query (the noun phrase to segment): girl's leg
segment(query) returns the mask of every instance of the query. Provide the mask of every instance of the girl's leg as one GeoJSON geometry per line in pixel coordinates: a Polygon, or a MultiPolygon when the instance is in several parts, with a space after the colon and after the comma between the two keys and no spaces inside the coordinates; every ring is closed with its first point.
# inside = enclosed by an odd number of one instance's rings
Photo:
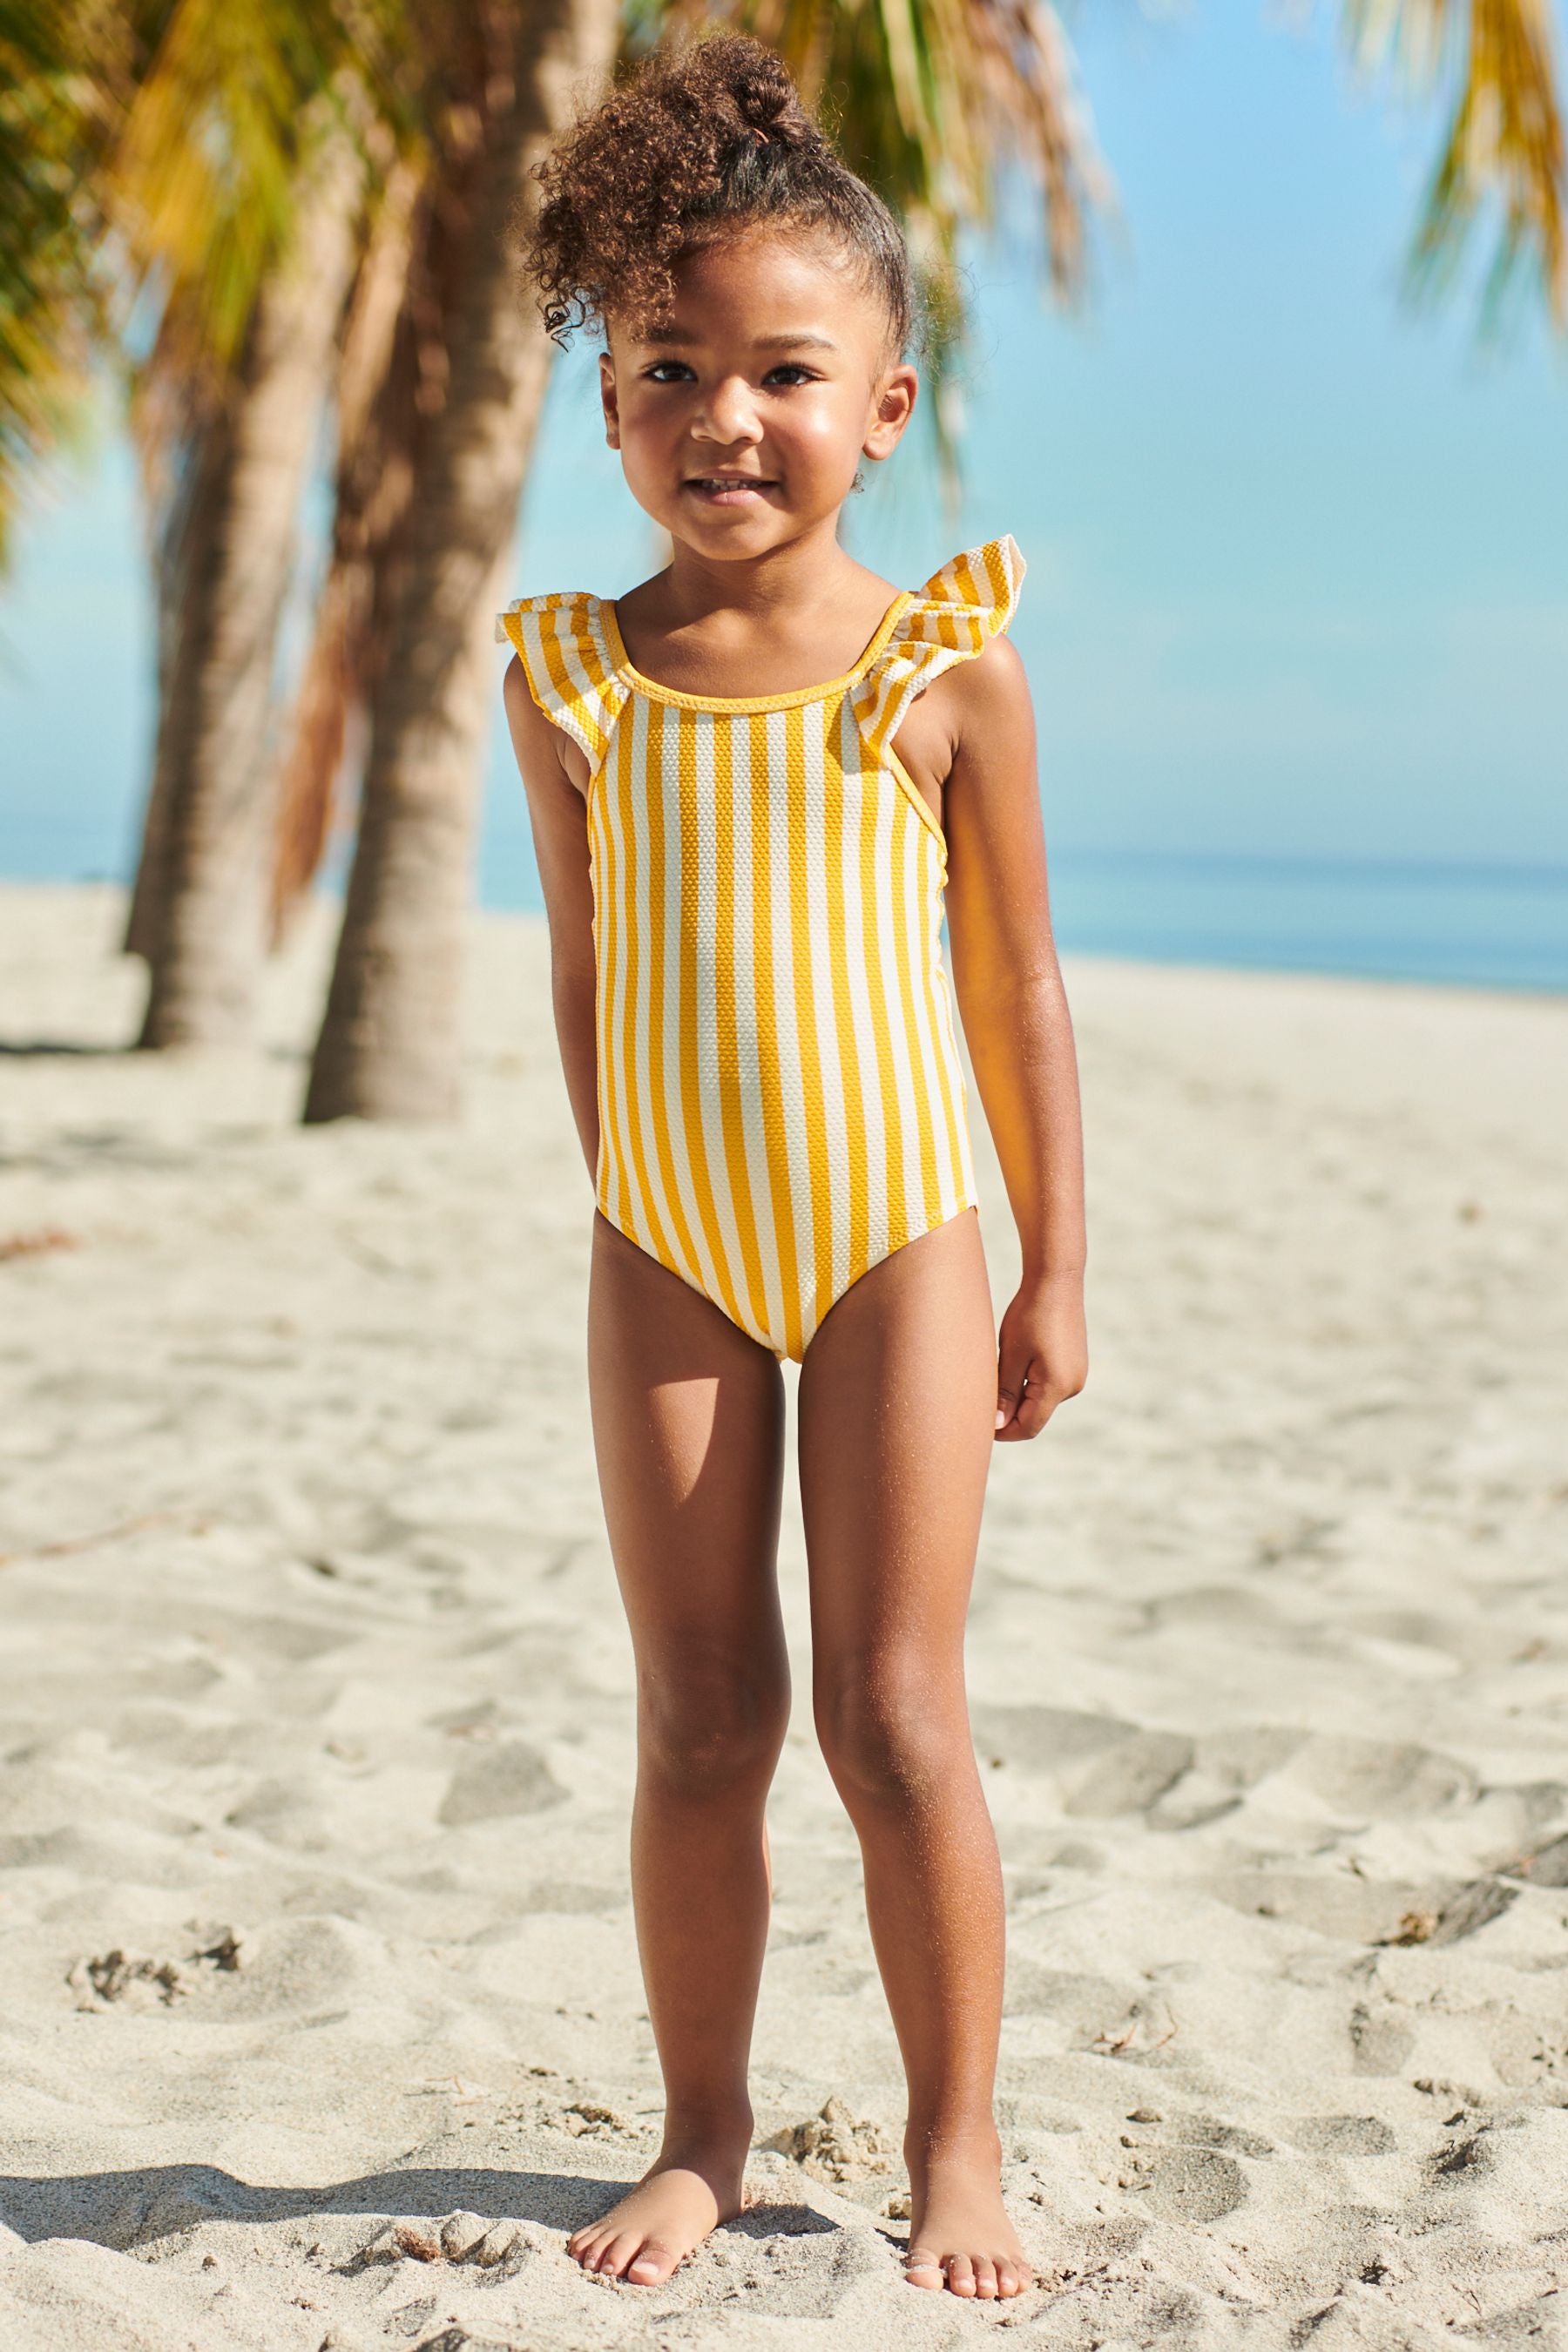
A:
{"type": "Polygon", "coordinates": [[[869,1927],[907,2073],[910,2109],[904,2146],[911,2184],[910,2284],[984,2296],[1016,2294],[1033,2278],[1002,2204],[993,2096],[1003,1986],[1004,1909],[999,1859],[971,1741],[963,1675],[963,1633],[994,1426],[996,1360],[990,1297],[975,1213],[970,1211],[900,1249],[860,1279],[830,1310],[806,1350],[799,1390],[800,1470],[810,1573],[816,1719],[824,1754],[862,1843],[869,1927]]]}
{"type": "Polygon", "coordinates": [[[777,1361],[700,1296],[595,1214],[589,1302],[589,1379],[595,1451],[612,1552],[633,1639],[637,1677],[637,1777],[632,1824],[632,1876],[638,1945],[668,2100],[662,2148],[643,2181],[599,2221],[574,2233],[568,2248],[585,2267],[642,2284],[658,2284],[718,2222],[738,2211],[753,2121],[747,2091],[748,2053],[772,1897],[763,1807],[788,1721],[790,1678],[775,1578],[783,1447],[783,1384],[777,1361]]]}

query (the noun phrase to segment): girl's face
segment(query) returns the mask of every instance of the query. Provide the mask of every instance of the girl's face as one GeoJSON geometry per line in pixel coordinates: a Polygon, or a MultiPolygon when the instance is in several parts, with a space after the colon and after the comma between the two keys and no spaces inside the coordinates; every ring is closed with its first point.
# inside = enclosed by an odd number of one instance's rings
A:
{"type": "Polygon", "coordinates": [[[851,261],[825,240],[754,231],[690,255],[679,268],[671,315],[632,332],[612,318],[600,371],[607,438],[621,452],[626,482],[640,505],[678,541],[716,560],[752,558],[784,545],[837,512],[851,488],[859,457],[885,458],[901,436],[917,393],[915,370],[889,359],[887,318],[851,261]]]}

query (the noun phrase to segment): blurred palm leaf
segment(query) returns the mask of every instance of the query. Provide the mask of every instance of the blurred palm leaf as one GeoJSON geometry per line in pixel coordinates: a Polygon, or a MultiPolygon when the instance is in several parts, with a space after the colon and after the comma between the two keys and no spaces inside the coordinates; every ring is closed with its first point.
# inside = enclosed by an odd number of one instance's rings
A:
{"type": "Polygon", "coordinates": [[[1559,328],[1568,327],[1568,243],[1564,231],[1568,178],[1549,0],[1345,0],[1345,28],[1355,59],[1366,70],[1392,64],[1413,95],[1426,97],[1445,75],[1459,70],[1459,89],[1441,155],[1430,183],[1410,255],[1411,283],[1416,292],[1438,290],[1451,279],[1484,200],[1496,199],[1503,216],[1485,294],[1485,310],[1493,314],[1509,286],[1529,268],[1539,274],[1550,312],[1559,328]]]}
{"type": "Polygon", "coordinates": [[[92,268],[95,220],[81,194],[112,132],[121,44],[117,20],[64,0],[0,0],[0,564],[6,557],[21,484],[30,463],[67,427],[79,396],[99,321],[92,268]]]}

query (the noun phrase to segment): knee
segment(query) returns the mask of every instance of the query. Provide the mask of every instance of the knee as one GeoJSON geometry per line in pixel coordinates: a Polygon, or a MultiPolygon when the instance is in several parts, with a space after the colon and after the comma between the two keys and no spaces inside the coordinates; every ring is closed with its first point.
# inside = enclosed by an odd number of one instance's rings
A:
{"type": "Polygon", "coordinates": [[[752,1791],[770,1782],[787,1727],[790,1694],[786,1669],[758,1666],[755,1661],[700,1653],[643,1672],[639,1677],[638,1769],[670,1794],[700,1799],[737,1790],[752,1791]]]}
{"type": "Polygon", "coordinates": [[[954,1770],[974,1769],[963,1691],[932,1680],[929,1671],[909,1671],[867,1663],[855,1673],[817,1689],[815,1712],[819,1742],[829,1770],[847,1805],[858,1801],[909,1806],[929,1802],[934,1790],[952,1784],[954,1770]]]}

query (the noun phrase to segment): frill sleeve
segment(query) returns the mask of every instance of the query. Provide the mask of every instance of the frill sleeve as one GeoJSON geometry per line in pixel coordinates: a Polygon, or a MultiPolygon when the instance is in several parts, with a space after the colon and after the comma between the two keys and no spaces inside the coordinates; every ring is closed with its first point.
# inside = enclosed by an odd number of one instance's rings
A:
{"type": "Polygon", "coordinates": [[[856,696],[856,713],[864,740],[880,755],[896,737],[911,701],[948,667],[978,656],[993,637],[1006,629],[1015,610],[1026,565],[1013,538],[1005,536],[954,556],[915,593],[901,614],[884,650],[861,682],[856,696]]]}
{"type": "Polygon", "coordinates": [[[585,593],[551,594],[516,600],[496,617],[496,642],[510,644],[521,660],[532,698],[542,711],[583,751],[595,773],[604,762],[617,719],[630,692],[613,658],[599,598],[585,593]]]}

